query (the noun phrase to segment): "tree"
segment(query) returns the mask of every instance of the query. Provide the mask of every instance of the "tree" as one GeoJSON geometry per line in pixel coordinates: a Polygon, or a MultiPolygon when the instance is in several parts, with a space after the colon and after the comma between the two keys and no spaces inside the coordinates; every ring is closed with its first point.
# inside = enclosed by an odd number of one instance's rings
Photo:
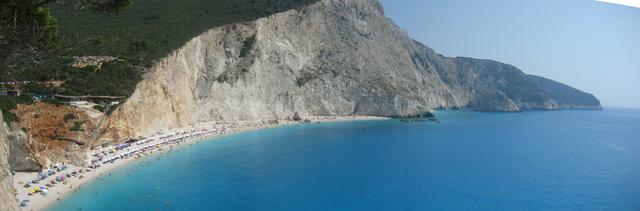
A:
{"type": "Polygon", "coordinates": [[[18,45],[23,45],[31,48],[40,47],[54,41],[57,30],[57,22],[50,12],[45,6],[55,4],[65,7],[71,7],[75,9],[88,9],[105,12],[118,12],[122,10],[132,3],[131,0],[5,0],[0,3],[0,47],[6,48],[18,45]]]}
{"type": "Polygon", "coordinates": [[[57,55],[62,49],[57,41],[58,24],[56,19],[47,7],[53,5],[81,10],[85,9],[103,12],[118,12],[122,10],[132,3],[132,0],[0,0],[0,80],[13,80],[15,71],[9,71],[16,67],[25,68],[26,65],[16,66],[22,63],[39,64],[46,58],[51,55],[57,55]]]}

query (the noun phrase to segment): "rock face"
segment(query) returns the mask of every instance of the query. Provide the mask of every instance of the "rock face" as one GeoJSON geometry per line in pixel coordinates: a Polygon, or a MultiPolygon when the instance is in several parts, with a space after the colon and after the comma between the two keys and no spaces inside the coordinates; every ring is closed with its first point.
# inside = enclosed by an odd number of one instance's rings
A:
{"type": "Polygon", "coordinates": [[[86,161],[87,159],[86,151],[82,146],[85,140],[89,140],[91,134],[96,129],[94,121],[88,117],[85,113],[73,107],[65,106],[56,106],[44,103],[37,103],[30,105],[18,105],[16,112],[21,122],[15,122],[5,128],[3,141],[8,147],[8,161],[11,171],[18,172],[39,172],[45,164],[64,162],[79,166],[87,165],[86,161]],[[78,122],[82,122],[82,131],[70,131],[69,129],[78,122]],[[73,114],[74,118],[65,119],[66,114],[73,114]]]}
{"type": "Polygon", "coordinates": [[[530,80],[546,91],[551,98],[552,99],[559,104],[562,109],[580,109],[597,110],[601,110],[602,108],[600,101],[596,97],[591,94],[583,92],[579,90],[561,83],[543,77],[532,75],[528,75],[529,80],[530,80]]]}
{"type": "Polygon", "coordinates": [[[300,116],[298,112],[295,112],[293,116],[293,120],[296,121],[302,121],[303,120],[300,116]]]}
{"type": "Polygon", "coordinates": [[[455,58],[445,57],[436,53],[431,49],[419,43],[416,43],[423,49],[422,54],[427,58],[424,60],[417,60],[424,66],[428,68],[434,68],[439,74],[444,83],[447,84],[457,103],[475,110],[488,111],[519,111],[525,109],[540,109],[553,110],[562,108],[551,98],[545,90],[541,88],[519,69],[514,66],[494,61],[460,57],[455,58]]]}
{"type": "Polygon", "coordinates": [[[12,159],[10,163],[14,171],[32,171],[35,166],[31,165],[35,159],[41,165],[63,162],[79,166],[85,165],[86,158],[86,154],[82,148],[97,129],[95,125],[98,120],[89,116],[84,109],[78,108],[71,106],[58,106],[46,103],[38,102],[28,105],[18,105],[16,113],[20,121],[14,124],[11,128],[26,128],[23,130],[28,131],[28,135],[21,130],[16,130],[11,134],[12,159]]]}
{"type": "Polygon", "coordinates": [[[598,110],[602,109],[599,101],[592,95],[554,81],[537,76],[527,75],[514,66],[494,61],[460,57],[455,58],[445,57],[436,53],[424,45],[417,43],[423,50],[422,55],[426,55],[427,59],[418,61],[424,65],[436,69],[444,83],[447,84],[457,103],[476,110],[485,111],[517,111],[529,109],[555,110],[560,109],[589,109],[598,110]]]}
{"type": "Polygon", "coordinates": [[[378,0],[322,0],[314,4],[249,22],[214,28],[193,39],[155,65],[138,85],[133,95],[115,111],[106,124],[102,141],[121,140],[127,137],[144,136],[176,128],[187,127],[200,122],[251,120],[273,120],[290,118],[296,111],[302,116],[338,115],[413,116],[422,114],[436,108],[459,108],[466,107],[489,111],[519,111],[523,109],[549,109],[572,108],[571,101],[557,101],[522,72],[513,66],[492,61],[467,58],[451,58],[442,56],[425,46],[413,40],[386,17],[378,0]]]}
{"type": "MultiPolygon", "coordinates": [[[[8,160],[9,152],[9,148],[7,142],[7,134],[8,130],[4,122],[0,122],[0,211],[11,210],[19,210],[17,200],[13,192],[13,178],[10,171],[8,160]]],[[[0,119],[2,119],[2,114],[0,111],[0,119]]]]}
{"type": "Polygon", "coordinates": [[[30,154],[27,148],[27,143],[28,141],[27,134],[22,131],[18,129],[11,129],[11,127],[8,127],[7,136],[6,136],[10,154],[8,161],[11,167],[11,171],[28,172],[36,172],[41,170],[42,168],[41,164],[30,154]]]}

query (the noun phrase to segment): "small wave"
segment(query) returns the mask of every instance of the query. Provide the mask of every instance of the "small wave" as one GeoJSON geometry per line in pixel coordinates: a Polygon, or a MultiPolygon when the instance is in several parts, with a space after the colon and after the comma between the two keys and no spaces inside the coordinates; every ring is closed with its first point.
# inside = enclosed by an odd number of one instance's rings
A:
{"type": "Polygon", "coordinates": [[[601,144],[602,144],[613,150],[618,151],[629,153],[632,153],[629,150],[616,144],[609,142],[601,142],[601,144]]]}

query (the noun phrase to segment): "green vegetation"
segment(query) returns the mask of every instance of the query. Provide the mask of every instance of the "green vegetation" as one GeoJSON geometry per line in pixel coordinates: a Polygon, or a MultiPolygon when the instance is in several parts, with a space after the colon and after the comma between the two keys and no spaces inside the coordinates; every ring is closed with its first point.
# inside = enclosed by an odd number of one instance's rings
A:
{"type": "MultiPolygon", "coordinates": [[[[33,81],[21,87],[23,92],[40,94],[91,95],[129,96],[141,79],[145,69],[149,68],[154,62],[181,46],[189,40],[213,27],[234,23],[253,20],[264,16],[313,3],[319,0],[102,0],[98,1],[76,0],[5,0],[0,2],[0,81],[33,81]],[[71,66],[75,56],[114,56],[120,60],[104,63],[100,68],[92,66],[77,68],[71,66]]],[[[19,121],[14,111],[18,104],[33,104],[30,94],[17,97],[0,96],[0,107],[5,122],[19,121]]],[[[248,56],[256,41],[255,35],[245,39],[241,50],[240,57],[248,56]]],[[[220,82],[232,80],[234,76],[228,73],[216,79],[220,82]]],[[[43,102],[59,106],[65,103],[52,99],[44,99],[43,102]]],[[[112,106],[106,111],[109,115],[118,106],[112,106]]],[[[71,128],[82,130],[81,124],[71,128]]],[[[98,110],[105,112],[106,108],[99,106],[98,110]]]]}
{"type": "Polygon", "coordinates": [[[106,114],[108,115],[112,115],[111,114],[115,109],[118,109],[116,108],[120,105],[118,104],[114,105],[110,106],[110,107],[106,114]]]}
{"type": "Polygon", "coordinates": [[[15,102],[18,104],[25,104],[30,105],[28,104],[33,104],[33,100],[32,95],[28,94],[23,94],[15,98],[15,102]]]}
{"type": "MultiPolygon", "coordinates": [[[[8,37],[0,36],[0,45],[7,48],[0,48],[0,81],[26,80],[42,82],[54,80],[63,82],[61,87],[43,83],[32,83],[24,88],[29,92],[47,94],[56,93],[70,95],[106,95],[129,96],[141,79],[145,69],[150,67],[156,61],[196,36],[213,27],[234,23],[253,20],[264,16],[309,4],[318,0],[132,0],[110,0],[96,1],[74,0],[8,0],[10,3],[2,3],[4,15],[0,16],[0,26],[8,26],[1,30],[12,28],[13,11],[20,11],[20,21],[27,29],[11,29],[8,37]],[[75,68],[70,66],[74,56],[115,56],[121,60],[105,63],[99,69],[95,67],[75,68]],[[19,37],[26,35],[37,38],[25,40],[19,37]],[[24,46],[41,46],[34,51],[24,46]],[[38,6],[44,2],[51,2],[45,7],[38,6]],[[25,6],[18,10],[10,5],[25,6]]],[[[247,55],[255,42],[255,35],[245,40],[241,53],[242,58],[247,55]]]]}
{"type": "Polygon", "coordinates": [[[25,94],[22,95],[17,97],[5,96],[0,96],[0,111],[2,111],[3,116],[3,120],[7,123],[18,121],[18,118],[14,112],[11,112],[17,108],[17,104],[32,104],[33,102],[31,95],[25,94]]]}
{"type": "Polygon", "coordinates": [[[43,99],[42,102],[54,105],[56,106],[60,106],[64,105],[64,103],[58,100],[49,98],[45,98],[47,99],[43,99]]]}
{"type": "Polygon", "coordinates": [[[75,114],[71,113],[66,114],[63,118],[65,123],[69,121],[70,120],[75,120],[77,118],[75,114]]]}
{"type": "Polygon", "coordinates": [[[17,71],[27,71],[35,65],[47,60],[54,59],[65,54],[63,49],[63,42],[58,39],[59,23],[48,6],[55,5],[70,10],[100,11],[107,12],[119,12],[130,4],[132,0],[100,0],[96,1],[90,0],[4,0],[0,2],[0,61],[1,69],[0,80],[16,80],[16,76],[11,75],[17,71]]]}
{"type": "Polygon", "coordinates": [[[256,35],[254,35],[250,37],[245,39],[243,43],[239,57],[243,58],[246,57],[253,47],[256,41],[256,35]]]}
{"type": "Polygon", "coordinates": [[[7,123],[14,122],[18,120],[17,115],[11,111],[17,108],[17,105],[15,101],[15,100],[8,96],[0,96],[0,109],[2,112],[3,116],[3,120],[7,123]]]}
{"type": "Polygon", "coordinates": [[[36,22],[42,27],[42,37],[45,43],[54,43],[57,37],[56,35],[58,30],[58,26],[57,21],[51,14],[50,10],[46,8],[42,7],[37,7],[34,12],[36,18],[36,22]]]}
{"type": "Polygon", "coordinates": [[[60,87],[55,89],[57,92],[69,95],[86,95],[84,94],[94,95],[129,96],[135,89],[136,83],[142,79],[141,72],[131,67],[130,65],[123,62],[114,62],[110,63],[105,63],[99,71],[89,67],[81,69],[74,69],[65,73],[67,74],[66,83],[60,87]]]}
{"type": "Polygon", "coordinates": [[[106,108],[105,106],[99,105],[95,105],[94,104],[93,109],[97,110],[101,112],[105,112],[106,108]]]}
{"type": "Polygon", "coordinates": [[[74,122],[74,126],[70,128],[69,127],[69,131],[76,132],[83,131],[83,127],[82,127],[84,123],[85,122],[74,122]]]}
{"type": "Polygon", "coordinates": [[[137,0],[119,14],[102,13],[98,14],[90,11],[69,10],[64,8],[53,7],[54,14],[60,21],[60,35],[63,40],[70,41],[75,47],[71,54],[78,55],[111,55],[122,57],[128,61],[135,63],[146,63],[164,56],[171,51],[181,46],[194,37],[213,27],[227,24],[253,20],[267,15],[308,4],[317,0],[183,0],[179,1],[171,0],[137,0]]]}

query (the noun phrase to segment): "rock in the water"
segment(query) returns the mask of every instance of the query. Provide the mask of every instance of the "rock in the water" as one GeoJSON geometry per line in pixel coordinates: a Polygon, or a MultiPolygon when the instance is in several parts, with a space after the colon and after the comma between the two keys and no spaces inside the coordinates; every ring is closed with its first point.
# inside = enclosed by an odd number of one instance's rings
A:
{"type": "Polygon", "coordinates": [[[299,114],[298,112],[295,112],[293,116],[293,120],[296,121],[301,121],[303,120],[299,114]]]}

